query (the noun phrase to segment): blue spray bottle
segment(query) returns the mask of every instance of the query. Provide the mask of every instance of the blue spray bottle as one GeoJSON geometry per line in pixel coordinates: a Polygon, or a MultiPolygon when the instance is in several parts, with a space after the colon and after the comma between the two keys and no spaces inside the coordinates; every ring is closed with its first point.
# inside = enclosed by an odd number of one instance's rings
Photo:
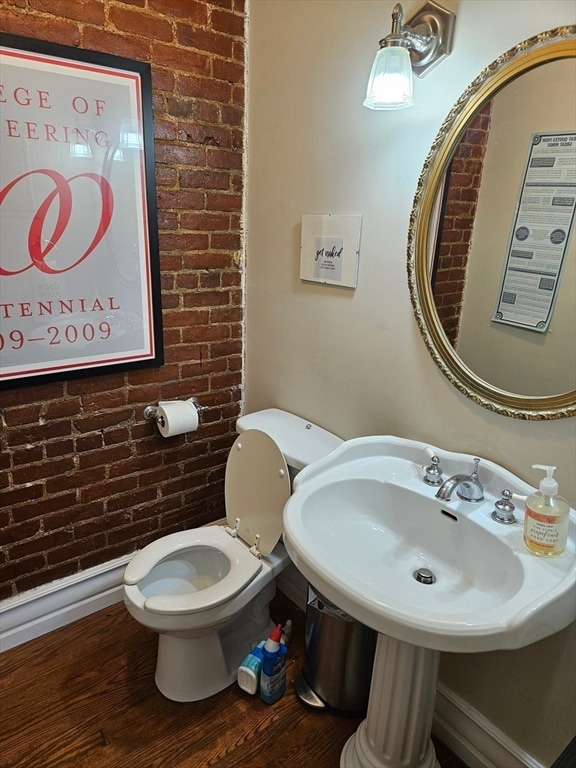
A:
{"type": "Polygon", "coordinates": [[[286,681],[286,656],[287,650],[286,645],[281,643],[282,631],[280,623],[272,632],[262,648],[263,658],[260,679],[260,694],[261,698],[265,703],[272,704],[276,702],[284,694],[286,681]]]}

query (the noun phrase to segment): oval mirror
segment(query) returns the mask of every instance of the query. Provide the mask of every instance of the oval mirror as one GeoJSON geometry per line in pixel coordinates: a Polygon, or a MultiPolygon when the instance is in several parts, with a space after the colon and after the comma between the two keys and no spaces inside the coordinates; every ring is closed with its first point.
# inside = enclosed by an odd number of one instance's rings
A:
{"type": "Polygon", "coordinates": [[[408,276],[411,299],[419,329],[435,362],[454,386],[479,405],[502,414],[523,419],[553,419],[576,415],[576,259],[573,233],[576,195],[576,25],[550,30],[524,42],[497,59],[479,75],[454,105],[435,139],[420,176],[411,215],[408,240],[408,276]]]}

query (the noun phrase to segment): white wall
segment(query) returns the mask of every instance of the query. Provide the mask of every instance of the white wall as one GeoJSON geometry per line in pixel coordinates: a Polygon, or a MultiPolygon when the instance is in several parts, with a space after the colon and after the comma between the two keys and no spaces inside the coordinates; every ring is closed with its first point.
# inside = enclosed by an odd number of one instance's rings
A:
{"type": "MultiPolygon", "coordinates": [[[[481,70],[503,52],[539,31],[576,21],[574,0],[443,0],[443,4],[458,12],[454,54],[424,79],[415,81],[415,108],[394,113],[374,113],[362,107],[367,77],[380,38],[389,32],[394,0],[250,0],[249,41],[246,279],[247,301],[246,411],[277,405],[309,418],[345,438],[368,434],[395,434],[490,458],[534,484],[538,476],[529,467],[535,462],[557,465],[561,490],[576,504],[576,448],[574,419],[546,422],[527,422],[495,415],[466,399],[445,380],[429,356],[413,319],[405,268],[408,222],[418,177],[432,141],[453,102],[481,70]],[[301,282],[298,276],[301,214],[362,214],[363,224],[358,285],[356,291],[301,282]]],[[[574,734],[574,631],[569,629],[531,648],[517,652],[444,656],[441,678],[528,752],[549,765],[574,734]]],[[[407,18],[423,3],[406,0],[403,4],[407,18]]]]}

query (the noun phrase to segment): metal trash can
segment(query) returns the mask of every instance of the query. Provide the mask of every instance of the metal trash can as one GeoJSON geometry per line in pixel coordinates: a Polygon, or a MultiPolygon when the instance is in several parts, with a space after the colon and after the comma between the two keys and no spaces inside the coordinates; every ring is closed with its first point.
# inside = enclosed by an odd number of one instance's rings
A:
{"type": "Polygon", "coordinates": [[[358,622],[325,598],[309,584],[306,611],[305,636],[305,658],[301,672],[295,682],[297,696],[306,705],[338,715],[350,717],[364,717],[367,708],[377,636],[376,632],[358,622]]]}

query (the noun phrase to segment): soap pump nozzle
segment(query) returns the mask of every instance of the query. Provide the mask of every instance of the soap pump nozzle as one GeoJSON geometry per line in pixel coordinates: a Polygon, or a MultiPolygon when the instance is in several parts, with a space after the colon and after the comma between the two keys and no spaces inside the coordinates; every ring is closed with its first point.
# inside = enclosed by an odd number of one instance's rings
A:
{"type": "Polygon", "coordinates": [[[540,481],[539,490],[544,496],[551,497],[556,496],[558,492],[558,482],[554,479],[553,474],[557,467],[544,465],[535,464],[531,466],[534,469],[540,469],[546,472],[547,476],[540,481]]]}

